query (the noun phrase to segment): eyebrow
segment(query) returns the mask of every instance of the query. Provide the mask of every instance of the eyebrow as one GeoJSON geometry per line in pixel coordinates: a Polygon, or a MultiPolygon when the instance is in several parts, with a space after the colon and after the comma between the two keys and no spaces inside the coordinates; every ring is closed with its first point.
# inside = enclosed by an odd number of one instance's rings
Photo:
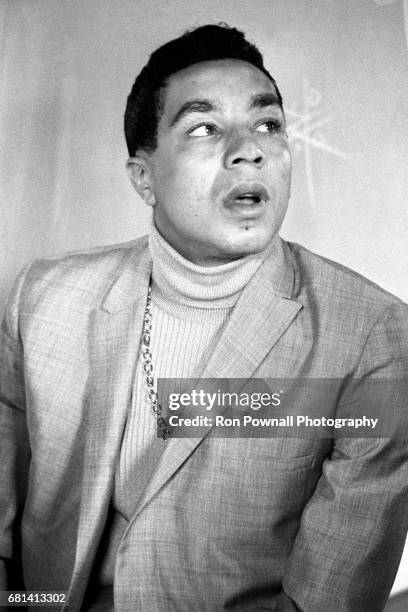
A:
{"type": "Polygon", "coordinates": [[[267,92],[263,93],[255,94],[250,98],[249,109],[253,109],[262,108],[270,106],[277,106],[280,108],[282,108],[277,96],[271,92],[267,92]]]}
{"type": "Polygon", "coordinates": [[[195,99],[187,101],[182,105],[173,118],[170,123],[170,127],[172,127],[178,123],[182,118],[191,113],[198,112],[206,112],[219,111],[220,107],[216,104],[206,99],[195,99]]]}

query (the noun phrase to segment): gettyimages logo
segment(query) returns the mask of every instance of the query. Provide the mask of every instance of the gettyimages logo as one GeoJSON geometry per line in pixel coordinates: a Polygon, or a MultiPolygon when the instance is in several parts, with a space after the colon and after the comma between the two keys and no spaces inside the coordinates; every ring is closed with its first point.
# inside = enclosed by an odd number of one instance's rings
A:
{"type": "Polygon", "coordinates": [[[332,438],[343,437],[380,437],[408,439],[408,419],[406,407],[408,395],[408,381],[404,379],[376,379],[369,381],[361,379],[351,379],[347,385],[340,379],[158,379],[158,396],[170,433],[170,437],[202,437],[208,434],[217,437],[262,437],[332,438]]]}
{"type": "Polygon", "coordinates": [[[170,393],[168,403],[169,410],[177,410],[182,407],[189,406],[199,406],[210,412],[215,406],[220,407],[227,407],[231,406],[240,407],[248,407],[253,410],[258,410],[267,406],[279,406],[281,402],[281,392],[267,393],[245,392],[241,393],[231,392],[226,392],[219,389],[213,392],[204,391],[204,389],[193,389],[190,393],[186,392],[182,393],[170,393]]]}

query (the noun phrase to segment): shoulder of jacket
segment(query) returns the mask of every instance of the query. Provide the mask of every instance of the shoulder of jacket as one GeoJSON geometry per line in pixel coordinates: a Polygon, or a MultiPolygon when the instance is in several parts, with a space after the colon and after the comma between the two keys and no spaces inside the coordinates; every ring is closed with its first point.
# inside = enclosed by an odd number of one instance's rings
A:
{"type": "Polygon", "coordinates": [[[382,310],[394,305],[399,305],[408,308],[406,304],[399,298],[359,273],[335,261],[313,252],[297,243],[286,242],[292,254],[295,270],[295,281],[296,287],[295,292],[300,293],[306,289],[313,289],[327,295],[327,298],[337,299],[340,303],[347,300],[358,301],[363,308],[364,303],[368,303],[382,310]]]}
{"type": "Polygon", "coordinates": [[[86,250],[77,251],[36,259],[24,268],[21,294],[22,300],[36,301],[46,294],[60,291],[73,300],[75,295],[91,303],[98,300],[106,292],[106,287],[113,283],[124,270],[130,267],[136,268],[141,257],[147,251],[147,235],[135,240],[123,243],[91,248],[86,250]]]}

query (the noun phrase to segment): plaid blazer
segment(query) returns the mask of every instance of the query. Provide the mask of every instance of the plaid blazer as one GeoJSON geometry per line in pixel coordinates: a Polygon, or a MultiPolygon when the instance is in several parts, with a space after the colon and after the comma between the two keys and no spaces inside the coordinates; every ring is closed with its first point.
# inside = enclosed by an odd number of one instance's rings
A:
{"type": "MultiPolygon", "coordinates": [[[[208,435],[201,438],[170,439],[122,537],[116,560],[114,592],[115,608],[122,612],[246,610],[300,610],[310,612],[375,612],[383,609],[399,562],[407,527],[407,445],[398,440],[341,438],[337,440],[292,438],[224,439],[208,435]]],[[[63,610],[79,611],[106,520],[134,377],[151,264],[145,237],[124,245],[34,262],[20,274],[7,307],[1,331],[0,363],[0,557],[20,567],[26,590],[69,591],[69,601],[63,610]]],[[[336,377],[346,382],[351,378],[408,377],[408,307],[357,274],[293,244],[281,241],[245,288],[202,374],[206,378],[336,377]]]]}

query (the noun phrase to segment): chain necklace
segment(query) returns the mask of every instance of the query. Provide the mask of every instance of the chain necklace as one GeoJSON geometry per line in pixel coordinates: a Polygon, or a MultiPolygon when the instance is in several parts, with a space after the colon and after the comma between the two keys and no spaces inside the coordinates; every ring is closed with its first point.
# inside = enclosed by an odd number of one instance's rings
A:
{"type": "Polygon", "coordinates": [[[144,372],[148,398],[152,405],[152,410],[157,416],[157,426],[161,437],[165,440],[169,437],[170,431],[167,422],[162,414],[163,410],[158,400],[158,394],[154,389],[155,383],[153,375],[152,353],[150,349],[152,324],[151,299],[151,287],[149,283],[143,322],[142,335],[142,342],[143,348],[142,352],[143,370],[144,372]]]}

